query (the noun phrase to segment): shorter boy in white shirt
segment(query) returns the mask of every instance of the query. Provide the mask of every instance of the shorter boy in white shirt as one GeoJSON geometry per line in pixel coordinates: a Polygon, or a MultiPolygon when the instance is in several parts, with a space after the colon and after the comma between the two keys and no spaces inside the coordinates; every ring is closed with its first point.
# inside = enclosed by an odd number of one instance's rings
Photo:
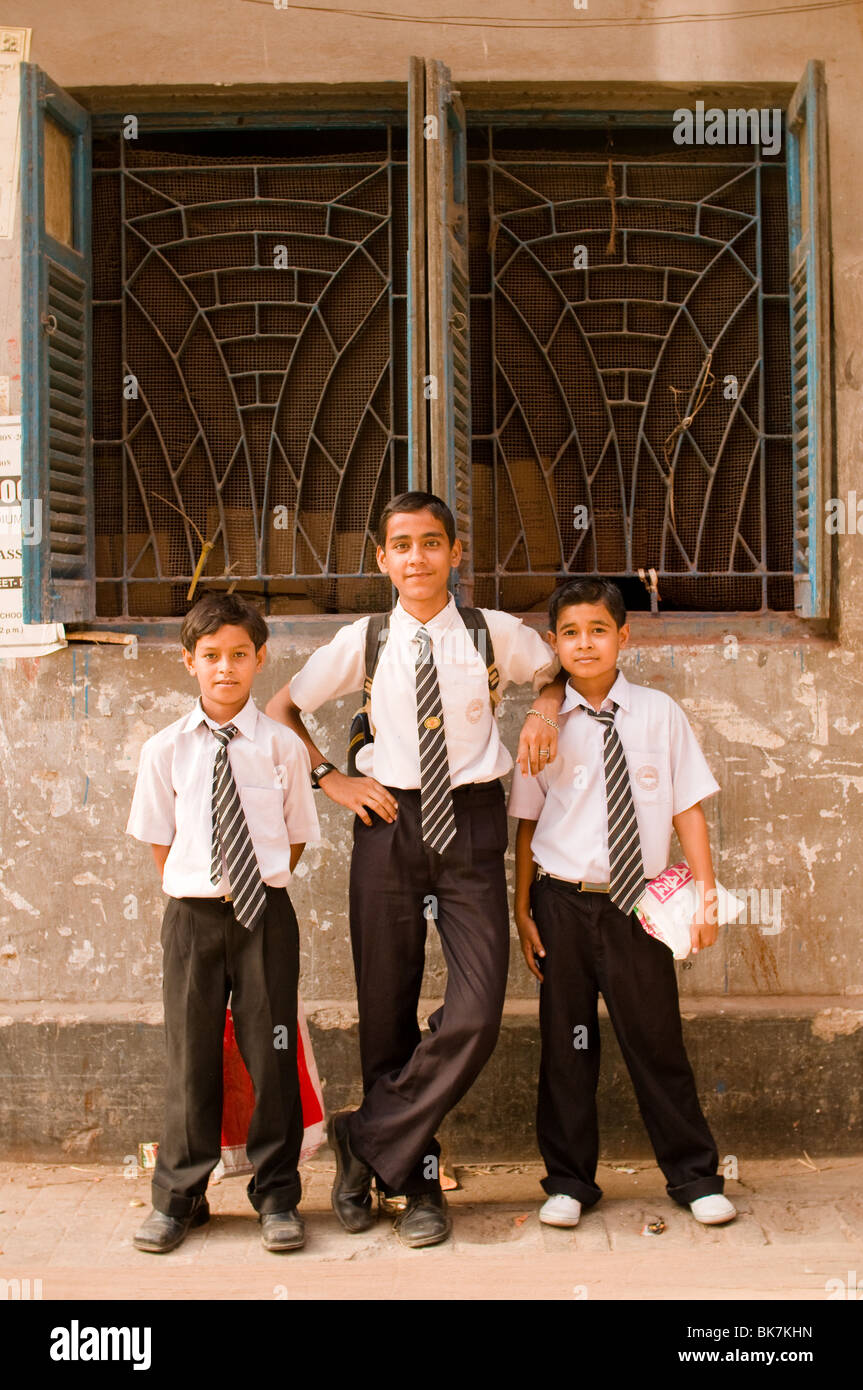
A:
{"type": "Polygon", "coordinates": [[[179,1246],[190,1228],[208,1221],[207,1181],[221,1154],[222,1048],[229,994],[238,1047],[255,1087],[255,1105],[245,1147],[255,1173],[247,1186],[250,1203],[261,1216],[264,1248],[275,1251],[297,1249],[304,1243],[303,1221],[296,1210],[301,1190],[297,1168],[304,1131],[297,1064],[298,923],[288,893],[292,872],[307,841],[320,838],[306,749],[294,733],[258,710],[250,693],[265,658],[268,628],[259,611],[238,596],[210,593],[189,611],[180,630],[184,664],[200,685],[200,697],[191,711],[144,742],[127,832],[150,845],[168,898],[161,932],[167,1058],[165,1119],[152,1185],[153,1210],[133,1239],[137,1249],[160,1254],[179,1246]]]}
{"type": "Polygon", "coordinates": [[[645,932],[632,910],[646,882],[666,869],[673,825],[699,890],[699,905],[690,928],[693,953],[715,943],[715,882],[702,800],[719,790],[682,710],[667,694],[628,682],[617,668],[618,652],[630,639],[623,598],[616,584],[586,577],[564,582],[550,598],[548,638],[569,678],[561,711],[557,756],[536,778],[515,774],[509,802],[509,813],[519,818],[516,852],[515,916],[527,966],[540,981],[541,1059],[537,1115],[538,1143],[548,1171],[541,1184],[549,1196],[539,1215],[545,1224],[571,1226],[603,1195],[595,1180],[598,1155],[596,1099],[600,1054],[597,999],[602,992],[669,1195],[705,1224],[721,1224],[737,1214],[723,1194],[717,1149],[702,1111],[683,1041],[673,957],[668,947],[645,932]]]}

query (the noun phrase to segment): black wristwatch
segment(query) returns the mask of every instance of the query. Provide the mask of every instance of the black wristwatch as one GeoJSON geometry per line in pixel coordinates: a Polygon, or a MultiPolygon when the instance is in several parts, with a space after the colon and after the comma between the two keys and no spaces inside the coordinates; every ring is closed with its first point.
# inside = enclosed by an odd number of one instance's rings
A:
{"type": "Polygon", "coordinates": [[[327,761],[323,761],[311,770],[311,781],[314,789],[319,789],[320,785],[320,778],[333,771],[337,770],[331,762],[327,761]]]}

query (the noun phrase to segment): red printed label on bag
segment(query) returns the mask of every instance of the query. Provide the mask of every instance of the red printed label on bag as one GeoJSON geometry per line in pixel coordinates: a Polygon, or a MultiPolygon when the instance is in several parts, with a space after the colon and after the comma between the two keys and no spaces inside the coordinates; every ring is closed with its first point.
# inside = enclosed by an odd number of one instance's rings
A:
{"type": "Polygon", "coordinates": [[[677,890],[692,881],[692,874],[688,864],[683,863],[670,867],[650,882],[647,886],[648,891],[661,903],[665,903],[677,890]]]}

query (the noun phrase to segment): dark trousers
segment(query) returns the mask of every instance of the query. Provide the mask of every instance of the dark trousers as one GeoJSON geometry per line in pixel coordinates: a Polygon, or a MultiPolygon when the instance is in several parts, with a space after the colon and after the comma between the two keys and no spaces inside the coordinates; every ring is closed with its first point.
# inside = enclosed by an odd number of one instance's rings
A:
{"type": "Polygon", "coordinates": [[[223,1088],[223,1035],[229,993],[238,1047],[253,1082],[256,1100],[245,1147],[254,1172],[247,1189],[252,1206],[259,1212],[276,1212],[295,1208],[302,1190],[297,1167],[304,1132],[297,1065],[297,1003],[299,947],[297,919],[286,889],[266,886],[266,911],[251,932],[236,920],[231,903],[197,898],[169,899],[162,924],[163,986],[167,1056],[165,1121],[153,1180],[152,1205],[167,1215],[181,1217],[190,1213],[194,1198],[205,1192],[209,1175],[220,1159],[223,1088]]]}
{"type": "Polygon", "coordinates": [[[676,978],[671,950],[645,932],[633,914],[624,915],[604,894],[582,892],[569,884],[544,876],[531,889],[532,912],[546,953],[541,965],[544,977],[540,997],[541,1062],[537,1114],[538,1143],[549,1175],[541,1183],[548,1194],[567,1194],[589,1207],[602,1195],[595,1181],[598,1153],[596,1097],[600,1058],[597,998],[602,992],[669,1195],[683,1206],[701,1196],[723,1192],[724,1179],[716,1174],[718,1153],[698,1100],[693,1074],[683,1043],[676,978]]]}
{"type": "Polygon", "coordinates": [[[509,920],[504,863],[508,835],[504,797],[500,781],[454,789],[453,795],[457,832],[443,854],[426,851],[421,842],[420,791],[389,788],[399,801],[397,818],[391,825],[374,815],[370,828],[356,817],[350,879],[350,926],[358,995],[360,1052],[365,1096],[361,1107],[349,1120],[350,1145],[374,1170],[385,1192],[420,1193],[437,1187],[439,1146],[434,1136],[439,1123],[467,1091],[492,1053],[498,1036],[505,993],[509,951],[509,920]],[[421,1036],[417,1016],[424,966],[428,910],[437,927],[448,969],[443,1005],[429,1017],[429,1032],[421,1036]]]}

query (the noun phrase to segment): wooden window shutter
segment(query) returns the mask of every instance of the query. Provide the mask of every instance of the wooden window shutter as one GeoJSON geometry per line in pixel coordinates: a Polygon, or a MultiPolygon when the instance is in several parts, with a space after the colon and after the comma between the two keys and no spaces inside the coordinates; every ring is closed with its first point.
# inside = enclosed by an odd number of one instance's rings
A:
{"type": "Polygon", "coordinates": [[[430,400],[430,473],[432,490],[448,502],[456,520],[457,534],[463,545],[463,559],[454,583],[457,602],[468,605],[472,603],[473,569],[471,526],[471,414],[469,360],[469,304],[466,117],[459,95],[452,87],[449,69],[439,60],[426,60],[426,115],[437,119],[426,142],[428,245],[428,373],[435,379],[436,393],[430,400]]]}
{"type": "Polygon", "coordinates": [[[23,548],[23,616],[26,623],[82,621],[92,617],[94,610],[90,346],[91,288],[90,253],[90,115],[34,64],[21,64],[22,157],[21,162],[22,226],[22,315],[23,319],[22,496],[41,506],[41,541],[23,548]]]}
{"type": "Polygon", "coordinates": [[[827,155],[826,98],[823,63],[811,60],[787,110],[789,231],[790,237],[791,388],[795,507],[794,583],[796,612],[803,617],[825,618],[829,615],[831,580],[831,538],[826,531],[826,503],[832,491],[833,468],[829,181],[827,155]]]}

